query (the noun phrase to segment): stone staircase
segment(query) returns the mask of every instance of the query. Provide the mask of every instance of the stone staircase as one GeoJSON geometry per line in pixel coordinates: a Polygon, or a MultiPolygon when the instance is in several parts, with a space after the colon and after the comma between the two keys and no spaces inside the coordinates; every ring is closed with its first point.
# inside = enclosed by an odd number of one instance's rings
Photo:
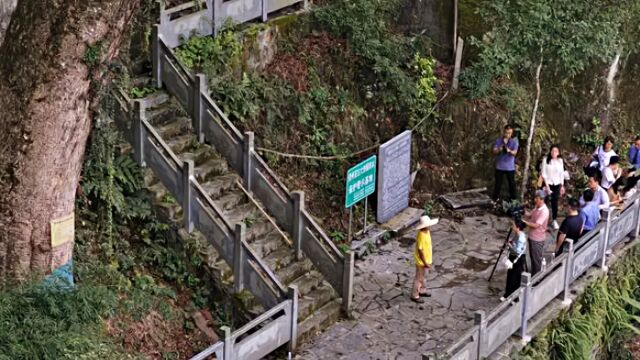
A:
{"type": "MultiPolygon", "coordinates": [[[[275,221],[268,215],[263,206],[244,189],[240,176],[233,171],[223,156],[210,145],[199,143],[192,126],[192,121],[185,113],[177,101],[164,92],[160,91],[147,97],[145,101],[150,107],[146,109],[146,119],[180,160],[192,160],[194,164],[194,176],[216,205],[230,224],[242,223],[246,224],[246,241],[254,252],[275,275],[284,286],[296,285],[299,292],[298,319],[298,342],[305,341],[337,320],[341,312],[341,298],[306,256],[297,261],[289,236],[277,226],[275,221]]],[[[182,208],[171,197],[167,190],[159,180],[151,171],[147,171],[145,178],[148,188],[154,195],[156,205],[160,207],[167,217],[178,223],[182,223],[182,208]]],[[[208,260],[214,269],[219,269],[222,283],[233,283],[233,272],[221,256],[208,260]]],[[[249,299],[247,307],[251,317],[259,315],[265,310],[248,294],[249,299]]],[[[196,236],[203,236],[196,231],[196,236]]]]}

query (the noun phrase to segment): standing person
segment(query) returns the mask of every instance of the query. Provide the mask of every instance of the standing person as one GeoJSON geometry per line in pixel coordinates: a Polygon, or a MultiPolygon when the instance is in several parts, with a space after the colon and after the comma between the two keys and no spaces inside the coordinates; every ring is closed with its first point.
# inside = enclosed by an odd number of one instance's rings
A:
{"type": "Polygon", "coordinates": [[[504,296],[500,298],[500,301],[504,301],[515,291],[521,286],[521,276],[524,269],[524,265],[526,260],[525,255],[526,243],[527,239],[524,230],[526,228],[526,224],[521,221],[517,221],[513,226],[514,237],[509,242],[508,269],[504,296]]]}
{"type": "Polygon", "coordinates": [[[550,199],[552,214],[552,226],[554,230],[560,228],[557,222],[558,212],[558,204],[560,197],[565,195],[565,190],[564,186],[565,176],[564,162],[561,156],[559,145],[552,145],[549,153],[542,162],[541,173],[545,186],[545,190],[550,199]]]}
{"type": "MultiPolygon", "coordinates": [[[[592,155],[593,159],[589,167],[597,169],[598,177],[600,177],[605,167],[609,165],[610,158],[618,154],[613,150],[614,142],[613,138],[611,136],[607,136],[604,140],[602,145],[598,146],[592,155]]],[[[588,173],[587,176],[593,176],[593,173],[588,173]]]]}
{"type": "MultiPolygon", "coordinates": [[[[596,177],[592,176],[593,177],[589,177],[587,185],[589,189],[593,192],[593,200],[597,204],[598,208],[602,210],[610,207],[609,197],[607,191],[603,189],[600,185],[600,183],[596,177]]],[[[580,205],[583,206],[588,202],[584,197],[584,193],[580,200],[580,205]]]]}
{"type": "Polygon", "coordinates": [[[543,190],[537,190],[534,198],[535,208],[533,211],[525,213],[525,219],[523,221],[529,229],[528,235],[529,251],[531,262],[531,275],[534,275],[540,271],[546,237],[546,231],[549,219],[549,210],[545,203],[546,194],[543,190]]]}
{"type": "Polygon", "coordinates": [[[503,136],[497,139],[493,147],[493,152],[496,156],[495,177],[495,183],[493,199],[498,200],[504,179],[506,178],[509,191],[510,200],[516,200],[515,169],[515,157],[518,151],[519,145],[518,139],[513,137],[513,127],[509,125],[506,125],[503,130],[503,136]]]}
{"type": "Polygon", "coordinates": [[[582,235],[596,228],[597,225],[600,220],[600,210],[598,204],[594,199],[595,195],[594,191],[592,189],[588,189],[584,191],[582,198],[585,202],[580,212],[583,222],[583,231],[582,235]]]}
{"type": "Polygon", "coordinates": [[[570,199],[568,202],[568,216],[563,221],[559,229],[556,241],[555,254],[557,258],[562,252],[564,243],[566,239],[571,239],[576,243],[582,234],[584,226],[584,220],[580,214],[580,205],[578,199],[570,199]]]}
{"type": "Polygon", "coordinates": [[[636,136],[636,137],[628,152],[628,160],[631,167],[628,172],[626,184],[622,191],[626,198],[630,197],[635,193],[635,189],[640,179],[640,136],[636,136]]]}
{"type": "Polygon", "coordinates": [[[609,200],[610,204],[615,204],[619,202],[618,189],[620,185],[622,179],[622,170],[619,166],[619,156],[612,156],[608,166],[604,168],[603,172],[603,176],[601,180],[600,185],[607,193],[609,200]]]}
{"type": "Polygon", "coordinates": [[[419,223],[416,227],[417,232],[416,246],[414,254],[414,258],[416,265],[416,271],[411,298],[412,301],[419,303],[423,303],[425,301],[420,297],[429,297],[430,293],[426,291],[425,277],[427,270],[431,268],[432,262],[432,244],[431,240],[430,227],[437,224],[440,220],[436,219],[431,219],[427,216],[422,216],[419,223]]]}

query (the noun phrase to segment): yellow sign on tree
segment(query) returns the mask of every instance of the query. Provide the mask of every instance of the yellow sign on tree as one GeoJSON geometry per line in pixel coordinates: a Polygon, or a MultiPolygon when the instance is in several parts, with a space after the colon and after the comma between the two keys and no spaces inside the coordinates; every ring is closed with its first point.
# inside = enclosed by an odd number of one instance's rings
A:
{"type": "Polygon", "coordinates": [[[51,244],[52,248],[54,248],[74,240],[74,230],[75,218],[74,213],[69,215],[62,218],[52,220],[50,223],[51,225],[51,244]]]}

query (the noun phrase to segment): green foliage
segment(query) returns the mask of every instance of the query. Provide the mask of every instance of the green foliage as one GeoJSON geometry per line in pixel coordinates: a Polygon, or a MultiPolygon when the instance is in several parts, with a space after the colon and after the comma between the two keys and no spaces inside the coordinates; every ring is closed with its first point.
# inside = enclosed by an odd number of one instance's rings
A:
{"type": "Polygon", "coordinates": [[[600,119],[596,117],[593,117],[591,122],[592,126],[591,132],[581,134],[575,137],[574,140],[577,144],[581,145],[584,149],[588,151],[592,151],[598,146],[602,144],[601,134],[600,119]]]}
{"type": "Polygon", "coordinates": [[[176,55],[182,64],[195,71],[206,73],[212,81],[216,81],[217,77],[224,74],[240,65],[240,56],[242,53],[242,48],[237,34],[230,29],[227,24],[215,37],[205,37],[193,36],[175,50],[176,55]]]}
{"type": "Polygon", "coordinates": [[[640,283],[640,265],[638,261],[638,249],[634,249],[621,263],[616,264],[607,277],[600,278],[589,287],[572,308],[563,314],[516,357],[516,359],[545,359],[562,360],[585,359],[591,358],[593,349],[598,349],[610,359],[631,359],[630,355],[621,345],[622,341],[637,331],[640,309],[638,301],[640,294],[638,287],[640,283]]]}
{"type": "Polygon", "coordinates": [[[543,58],[544,68],[564,79],[569,79],[582,72],[590,65],[609,60],[618,48],[621,39],[619,33],[620,23],[619,14],[623,12],[623,7],[612,7],[608,0],[591,1],[583,0],[560,2],[552,2],[544,0],[530,0],[516,1],[501,0],[484,3],[479,15],[494,27],[482,40],[474,38],[470,42],[481,50],[474,66],[463,74],[463,82],[472,96],[483,96],[487,94],[493,79],[514,74],[520,71],[531,72],[543,58]]]}
{"type": "Polygon", "coordinates": [[[101,334],[100,319],[112,315],[117,303],[116,294],[105,286],[84,285],[72,292],[62,291],[46,291],[37,284],[30,284],[1,289],[0,294],[0,321],[2,325],[0,332],[0,359],[76,359],[80,358],[91,359],[133,359],[133,356],[125,354],[101,334]]]}
{"type": "Polygon", "coordinates": [[[84,63],[90,66],[92,66],[97,65],[97,64],[100,59],[102,51],[102,44],[99,42],[92,46],[88,45],[87,44],[83,58],[84,63]]]}
{"type": "Polygon", "coordinates": [[[130,94],[133,99],[137,99],[146,97],[147,96],[156,92],[157,90],[156,88],[144,87],[140,88],[136,87],[134,87],[130,89],[130,94]]]}

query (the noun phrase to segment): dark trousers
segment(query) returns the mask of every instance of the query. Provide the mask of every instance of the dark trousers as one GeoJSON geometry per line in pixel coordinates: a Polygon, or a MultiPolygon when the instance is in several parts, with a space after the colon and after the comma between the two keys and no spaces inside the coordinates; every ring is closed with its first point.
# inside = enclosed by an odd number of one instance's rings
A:
{"type": "Polygon", "coordinates": [[[528,241],[530,258],[531,260],[531,277],[538,273],[541,269],[542,260],[545,242],[543,241],[536,241],[529,239],[528,241]]]}
{"type": "Polygon", "coordinates": [[[516,190],[515,175],[515,171],[504,171],[495,169],[495,184],[493,198],[495,200],[499,199],[501,189],[505,178],[506,178],[508,186],[509,192],[510,200],[516,200],[516,190]]]}
{"type": "Polygon", "coordinates": [[[552,220],[556,220],[558,215],[558,204],[559,202],[561,185],[550,185],[549,187],[552,192],[550,197],[550,201],[552,212],[552,220]]]}
{"type": "MultiPolygon", "coordinates": [[[[526,259],[525,255],[522,255],[518,260],[518,261],[514,263],[512,268],[507,271],[507,277],[506,284],[505,293],[504,297],[506,298],[519,288],[521,284],[521,276],[523,272],[526,259]]],[[[513,254],[509,254],[509,260],[514,262],[517,256],[513,254]]]]}

